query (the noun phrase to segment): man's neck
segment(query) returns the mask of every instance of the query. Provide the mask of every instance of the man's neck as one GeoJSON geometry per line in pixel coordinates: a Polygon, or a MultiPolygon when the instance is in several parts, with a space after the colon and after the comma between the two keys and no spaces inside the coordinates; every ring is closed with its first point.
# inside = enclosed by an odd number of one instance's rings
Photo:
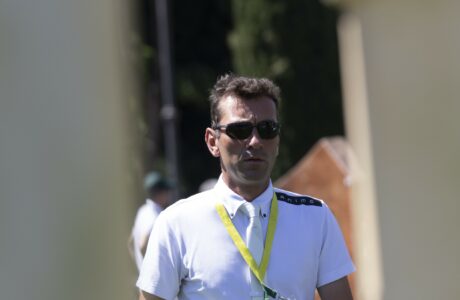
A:
{"type": "Polygon", "coordinates": [[[259,196],[266,190],[269,185],[268,181],[267,184],[254,186],[255,185],[232,185],[228,183],[227,184],[230,189],[247,201],[250,202],[252,201],[259,196]]]}

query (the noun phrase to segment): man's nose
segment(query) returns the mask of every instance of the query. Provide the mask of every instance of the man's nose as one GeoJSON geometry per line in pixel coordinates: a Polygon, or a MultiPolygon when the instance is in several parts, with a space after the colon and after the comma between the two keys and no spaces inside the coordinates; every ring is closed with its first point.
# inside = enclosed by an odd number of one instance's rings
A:
{"type": "Polygon", "coordinates": [[[247,142],[247,146],[249,147],[256,148],[260,148],[262,144],[262,140],[258,132],[256,127],[254,127],[250,136],[248,137],[247,142]]]}

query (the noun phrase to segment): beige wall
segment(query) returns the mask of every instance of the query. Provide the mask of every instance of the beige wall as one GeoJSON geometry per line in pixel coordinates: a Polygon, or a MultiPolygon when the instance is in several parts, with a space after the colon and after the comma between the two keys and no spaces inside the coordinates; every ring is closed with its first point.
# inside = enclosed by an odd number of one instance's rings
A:
{"type": "MultiPolygon", "coordinates": [[[[347,111],[347,133],[358,153],[358,159],[364,166],[363,170],[371,181],[371,198],[358,200],[370,202],[375,199],[375,205],[370,204],[370,214],[377,212],[369,225],[377,224],[378,240],[372,246],[379,245],[379,249],[371,248],[367,255],[367,261],[380,262],[383,269],[383,299],[457,299],[460,294],[459,276],[460,256],[460,204],[458,192],[460,181],[460,126],[458,116],[460,112],[460,33],[460,2],[443,0],[433,1],[344,1],[342,8],[344,17],[341,28],[341,52],[344,81],[345,104],[347,111]],[[361,55],[362,69],[359,63],[360,59],[355,55],[361,55]]],[[[368,291],[361,294],[361,299],[380,299],[362,296],[373,294],[368,291]]],[[[356,225],[366,226],[363,220],[364,211],[356,225]]],[[[362,245],[369,246],[365,240],[361,240],[362,245]]],[[[371,271],[377,281],[379,276],[371,271]]]]}
{"type": "Polygon", "coordinates": [[[134,299],[132,272],[126,245],[130,226],[131,196],[129,157],[130,133],[126,113],[127,93],[125,88],[125,67],[122,62],[123,25],[120,7],[113,1],[48,1],[44,0],[16,1],[0,1],[0,299],[34,299],[38,300],[69,299],[134,299]]]}

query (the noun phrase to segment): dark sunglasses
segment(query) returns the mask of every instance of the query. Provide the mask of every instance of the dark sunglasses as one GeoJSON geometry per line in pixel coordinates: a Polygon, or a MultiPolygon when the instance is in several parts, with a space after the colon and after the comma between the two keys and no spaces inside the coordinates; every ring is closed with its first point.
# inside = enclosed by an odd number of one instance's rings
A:
{"type": "Polygon", "coordinates": [[[217,125],[212,128],[214,129],[221,130],[227,134],[230,138],[234,139],[243,140],[248,138],[252,133],[255,126],[259,135],[263,139],[272,139],[279,135],[280,129],[280,124],[272,120],[263,120],[254,125],[252,122],[247,121],[231,123],[226,125],[217,125]]]}

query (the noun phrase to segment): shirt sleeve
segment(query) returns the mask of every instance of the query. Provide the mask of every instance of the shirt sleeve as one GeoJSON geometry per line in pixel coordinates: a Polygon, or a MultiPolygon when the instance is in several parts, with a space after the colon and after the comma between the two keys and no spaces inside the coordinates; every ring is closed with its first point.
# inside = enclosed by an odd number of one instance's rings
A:
{"type": "Polygon", "coordinates": [[[183,269],[179,253],[179,249],[177,240],[178,238],[173,232],[173,230],[165,217],[165,213],[161,213],[154,225],[150,236],[145,256],[142,265],[137,283],[137,287],[144,291],[165,299],[174,299],[179,291],[182,271],[183,269]]]}
{"type": "Polygon", "coordinates": [[[320,254],[319,261],[317,287],[319,287],[339,279],[355,271],[355,269],[347,248],[340,228],[335,218],[329,208],[325,204],[325,217],[323,227],[323,241],[320,254]]]}
{"type": "Polygon", "coordinates": [[[146,202],[137,212],[131,236],[132,236],[133,242],[132,246],[136,265],[139,271],[142,264],[143,256],[141,252],[141,247],[143,242],[145,238],[149,237],[150,234],[157,215],[153,211],[146,202]]]}

